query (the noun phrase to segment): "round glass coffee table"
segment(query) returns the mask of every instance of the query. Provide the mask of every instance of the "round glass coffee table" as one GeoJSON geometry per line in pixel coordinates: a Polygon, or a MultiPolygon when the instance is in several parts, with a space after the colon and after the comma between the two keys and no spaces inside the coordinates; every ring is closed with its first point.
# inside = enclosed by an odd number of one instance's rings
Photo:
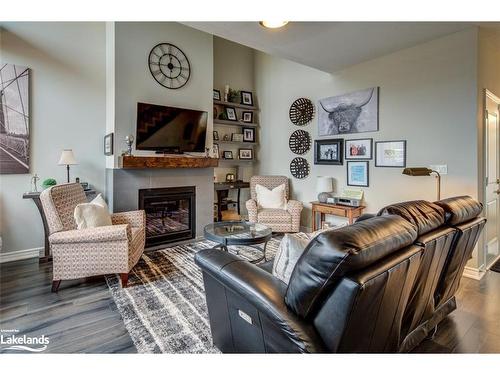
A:
{"type": "Polygon", "coordinates": [[[242,221],[228,221],[226,222],[214,222],[216,223],[206,225],[204,229],[204,237],[209,240],[218,243],[214,248],[219,248],[224,251],[228,251],[228,246],[236,245],[252,247],[262,252],[262,257],[254,260],[250,260],[251,263],[257,263],[263,260],[266,260],[266,251],[267,243],[272,237],[272,232],[271,228],[259,223],[253,223],[242,221]],[[260,244],[264,244],[263,248],[256,246],[260,244]]]}

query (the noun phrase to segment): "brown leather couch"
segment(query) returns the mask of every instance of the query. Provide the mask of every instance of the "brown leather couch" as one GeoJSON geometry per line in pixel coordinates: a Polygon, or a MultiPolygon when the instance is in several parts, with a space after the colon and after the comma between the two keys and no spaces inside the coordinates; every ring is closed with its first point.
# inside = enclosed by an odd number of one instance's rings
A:
{"type": "Polygon", "coordinates": [[[195,261],[202,268],[214,344],[224,352],[404,352],[411,350],[434,330],[444,317],[456,308],[455,294],[465,266],[484,226],[485,220],[479,217],[482,205],[469,197],[456,197],[433,203],[422,201],[405,202],[386,207],[377,214],[363,219],[350,226],[320,234],[307,247],[295,267],[288,286],[261,267],[254,265],[234,255],[218,250],[205,250],[197,253],[195,261]]]}

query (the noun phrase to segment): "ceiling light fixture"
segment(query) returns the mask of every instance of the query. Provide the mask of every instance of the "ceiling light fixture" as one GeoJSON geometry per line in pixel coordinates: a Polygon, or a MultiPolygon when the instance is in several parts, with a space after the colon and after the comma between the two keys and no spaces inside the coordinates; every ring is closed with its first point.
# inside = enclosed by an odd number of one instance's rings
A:
{"type": "Polygon", "coordinates": [[[286,25],[290,21],[280,21],[274,20],[272,21],[260,21],[259,24],[264,27],[273,29],[280,28],[286,25]]]}

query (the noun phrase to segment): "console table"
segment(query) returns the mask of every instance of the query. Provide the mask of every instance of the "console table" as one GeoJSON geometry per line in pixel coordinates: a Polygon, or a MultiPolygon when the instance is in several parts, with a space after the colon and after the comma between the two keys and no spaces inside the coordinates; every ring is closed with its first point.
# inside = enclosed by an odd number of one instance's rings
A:
{"type": "MultiPolygon", "coordinates": [[[[37,207],[41,217],[43,225],[44,231],[44,256],[39,258],[40,263],[52,261],[52,257],[50,251],[50,246],[48,238],[49,232],[48,226],[40,198],[40,192],[29,192],[23,194],[23,199],[32,199],[37,207]]],[[[93,199],[96,194],[96,190],[86,190],[85,193],[88,200],[93,199]]]]}
{"type": "Polygon", "coordinates": [[[355,207],[333,204],[326,203],[322,203],[315,201],[311,202],[312,206],[312,230],[313,232],[317,230],[316,221],[316,213],[320,213],[320,228],[321,228],[325,218],[325,214],[348,218],[349,224],[350,225],[354,223],[354,219],[361,216],[364,206],[355,207]]]}

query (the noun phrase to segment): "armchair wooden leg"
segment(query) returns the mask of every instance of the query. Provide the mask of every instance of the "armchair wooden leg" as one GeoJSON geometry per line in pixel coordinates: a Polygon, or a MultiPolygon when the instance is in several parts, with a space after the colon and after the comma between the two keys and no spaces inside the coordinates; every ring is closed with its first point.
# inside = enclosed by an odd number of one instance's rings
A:
{"type": "Polygon", "coordinates": [[[128,283],[128,278],[129,274],[127,273],[121,273],[120,275],[122,288],[126,288],[128,283]]]}
{"type": "Polygon", "coordinates": [[[54,280],[53,279],[51,292],[55,293],[58,292],[59,287],[61,282],[61,280],[54,280]]]}

